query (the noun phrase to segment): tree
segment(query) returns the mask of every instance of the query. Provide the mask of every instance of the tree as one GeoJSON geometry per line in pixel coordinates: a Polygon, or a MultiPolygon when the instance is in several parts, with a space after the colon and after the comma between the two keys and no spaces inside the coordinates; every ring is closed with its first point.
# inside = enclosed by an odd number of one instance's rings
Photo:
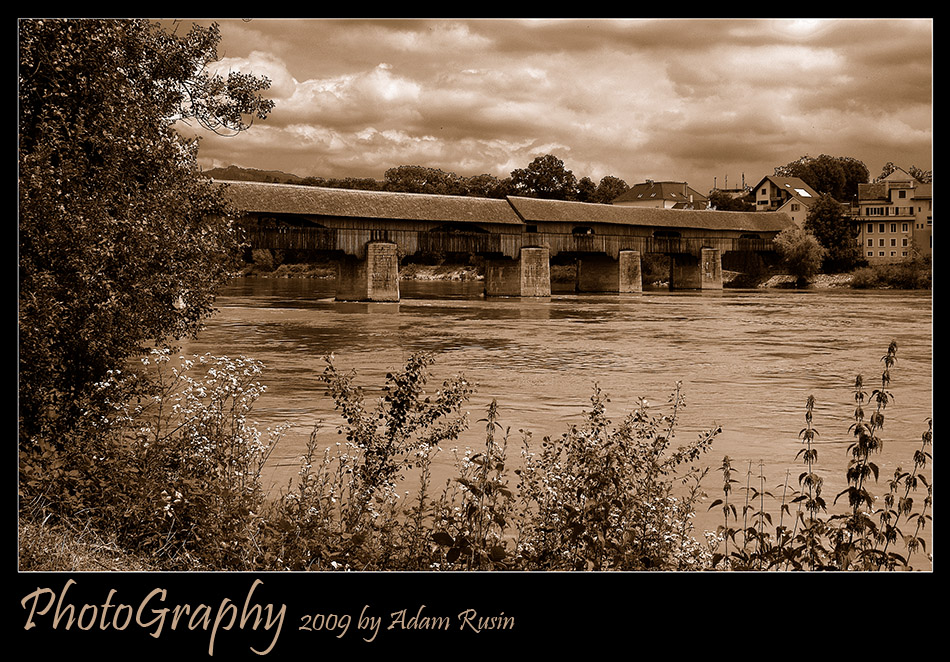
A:
{"type": "Polygon", "coordinates": [[[624,180],[614,176],[608,175],[601,179],[594,196],[593,202],[608,204],[629,190],[629,186],[624,180]]]}
{"type": "Polygon", "coordinates": [[[815,237],[797,226],[793,226],[779,233],[774,240],[778,252],[790,274],[796,277],[800,283],[809,281],[819,272],[825,251],[815,237]]]}
{"type": "Polygon", "coordinates": [[[825,250],[823,261],[823,269],[828,272],[852,270],[862,260],[861,251],[857,243],[857,229],[844,208],[828,194],[822,194],[809,210],[803,225],[803,229],[813,235],[825,250]]]}
{"type": "Polygon", "coordinates": [[[463,178],[464,188],[467,195],[475,197],[496,198],[494,199],[504,198],[508,193],[509,182],[507,178],[501,179],[489,174],[481,174],[470,177],[463,178]]]}
{"type": "Polygon", "coordinates": [[[514,194],[530,197],[564,200],[571,200],[576,197],[577,187],[577,180],[571,171],[566,169],[563,162],[558,158],[552,155],[545,155],[536,158],[525,168],[512,171],[511,176],[512,189],[514,194]]]}
{"type": "Polygon", "coordinates": [[[573,199],[580,202],[595,202],[595,199],[597,188],[593,181],[588,177],[584,175],[577,183],[576,192],[573,199]]]}
{"type": "Polygon", "coordinates": [[[181,37],[145,20],[24,20],[19,23],[19,356],[21,449],[40,436],[60,443],[102,378],[151,344],[169,343],[196,333],[212,310],[215,290],[232,272],[240,241],[222,190],[199,174],[196,141],[176,131],[176,122],[194,122],[219,133],[238,133],[268,115],[274,103],[259,96],[270,81],[234,72],[225,77],[207,74],[205,67],[217,58],[218,27],[195,27],[181,37]]]}
{"type": "Polygon", "coordinates": [[[850,201],[858,194],[858,185],[869,182],[869,172],[863,163],[850,157],[835,157],[822,154],[817,157],[804,156],[797,160],[775,169],[775,176],[797,177],[820,193],[825,193],[840,201],[850,201]]]}
{"type": "Polygon", "coordinates": [[[389,169],[385,173],[385,190],[389,191],[446,195],[461,195],[464,187],[459,177],[454,173],[448,173],[439,169],[423,166],[405,165],[389,169]]]}
{"type": "Polygon", "coordinates": [[[893,162],[889,161],[884,164],[884,165],[880,174],[875,181],[879,181],[884,179],[896,170],[897,170],[897,166],[893,162]]]}
{"type": "Polygon", "coordinates": [[[932,183],[933,179],[932,170],[928,171],[923,170],[914,165],[913,165],[908,169],[908,173],[915,178],[918,182],[926,184],[927,183],[932,183]]]}
{"type": "Polygon", "coordinates": [[[734,197],[722,191],[716,190],[709,193],[708,200],[709,208],[724,211],[754,211],[754,206],[749,200],[749,196],[734,197]]]}

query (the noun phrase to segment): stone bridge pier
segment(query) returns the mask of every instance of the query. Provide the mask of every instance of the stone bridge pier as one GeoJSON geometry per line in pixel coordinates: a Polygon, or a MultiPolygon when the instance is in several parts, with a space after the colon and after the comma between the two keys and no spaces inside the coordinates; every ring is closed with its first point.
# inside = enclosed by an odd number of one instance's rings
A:
{"type": "Polygon", "coordinates": [[[522,247],[517,258],[495,258],[485,259],[485,296],[547,297],[551,295],[550,262],[550,250],[545,247],[522,247]]]}
{"type": "Polygon", "coordinates": [[[397,244],[383,241],[374,241],[366,244],[364,258],[346,254],[338,261],[338,272],[336,301],[366,301],[387,302],[400,301],[399,280],[399,261],[397,244]]]}
{"type": "Polygon", "coordinates": [[[617,260],[607,255],[586,255],[578,259],[576,264],[577,272],[575,288],[577,292],[632,293],[642,291],[641,256],[640,251],[626,250],[620,250],[617,260]]]}
{"type": "Polygon", "coordinates": [[[669,286],[671,290],[695,289],[704,290],[715,290],[723,288],[721,257],[721,253],[718,249],[702,248],[700,256],[678,253],[670,256],[670,277],[669,286]]]}
{"type": "MultiPolygon", "coordinates": [[[[338,261],[337,301],[395,302],[400,300],[399,270],[399,251],[396,243],[387,241],[372,241],[367,243],[362,257],[346,254],[338,261]]],[[[485,260],[485,296],[550,297],[551,291],[550,249],[545,247],[522,247],[516,257],[490,257],[485,260]]],[[[616,259],[606,254],[586,254],[577,259],[576,291],[591,293],[634,293],[642,291],[641,252],[634,250],[620,250],[616,259]]],[[[721,253],[718,249],[703,248],[699,256],[688,253],[674,253],[670,255],[669,289],[719,290],[723,289],[721,253]]]]}

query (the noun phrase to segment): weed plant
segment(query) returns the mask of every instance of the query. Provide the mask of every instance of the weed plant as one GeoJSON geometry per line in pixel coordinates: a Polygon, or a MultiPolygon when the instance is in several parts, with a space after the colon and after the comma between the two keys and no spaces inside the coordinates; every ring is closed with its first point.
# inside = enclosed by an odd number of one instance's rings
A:
{"type": "Polygon", "coordinates": [[[798,455],[805,468],[798,478],[799,488],[789,493],[784,491],[780,506],[783,517],[796,508],[793,526],[788,529],[783,520],[773,529],[771,516],[762,509],[754,510],[756,499],[765,495],[748,485],[741,523],[735,502],[729,499],[735,481],[731,461],[727,456],[721,465],[724,497],[713,502],[709,509],[720,507],[724,523],[718,528],[723,544],[714,556],[712,568],[742,570],[855,570],[860,571],[910,569],[911,554],[926,553],[926,533],[932,520],[932,485],[925,470],[931,460],[932,420],[927,421],[927,429],[921,436],[921,446],[914,452],[912,468],[908,471],[898,466],[887,483],[887,492],[880,500],[871,492],[870,485],[878,480],[880,471],[874,459],[882,451],[885,410],[894,397],[889,390],[891,370],[896,361],[897,344],[893,341],[882,358],[883,368],[879,387],[867,392],[861,374],[856,377],[853,388],[855,406],[850,431],[854,439],[848,448],[847,487],[837,494],[830,505],[832,509],[841,500],[844,508],[832,513],[822,493],[823,480],[816,472],[818,453],[814,442],[818,434],[814,424],[814,396],[808,396],[805,408],[805,425],[800,434],[803,445],[798,455]],[[915,494],[923,488],[924,497],[915,503],[915,494]],[[869,416],[865,409],[874,406],[869,416]]]}
{"type": "Polygon", "coordinates": [[[545,438],[540,453],[533,453],[528,442],[523,452],[524,468],[518,471],[525,521],[519,548],[523,568],[531,569],[576,570],[679,570],[702,567],[708,562],[706,545],[694,541],[691,520],[700,494],[698,487],[704,473],[693,463],[710,448],[719,428],[703,434],[693,443],[675,449],[672,444],[678,413],[684,403],[679,384],[670,399],[669,413],[657,417],[650,411],[648,403],[641,399],[638,409],[614,428],[606,413],[607,397],[597,388],[591,399],[591,408],[581,426],[573,426],[558,439],[545,438]],[[691,485],[684,499],[673,496],[676,483],[691,485]]]}

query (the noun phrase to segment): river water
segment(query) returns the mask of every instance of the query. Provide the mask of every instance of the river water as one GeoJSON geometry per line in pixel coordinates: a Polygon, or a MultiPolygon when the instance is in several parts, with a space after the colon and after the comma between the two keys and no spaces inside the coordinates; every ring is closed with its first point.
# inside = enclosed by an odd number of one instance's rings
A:
{"type": "MultiPolygon", "coordinates": [[[[616,421],[635,409],[641,396],[662,410],[678,381],[686,398],[675,442],[692,442],[703,429],[723,427],[704,463],[714,469],[703,483],[710,501],[721,496],[718,466],[727,454],[743,484],[751,467],[756,482],[761,468],[767,489],[780,495],[787,477],[793,487],[802,468],[796,458],[808,395],[814,395],[819,467],[829,504],[844,487],[855,375],[863,374],[867,392],[880,385],[882,358],[890,341],[899,343],[890,389],[894,399],[885,412],[884,451],[876,459],[881,477],[875,495],[887,491],[884,483],[898,465],[909,468],[932,411],[932,298],[930,292],[856,291],[846,289],[683,291],[654,290],[632,295],[582,295],[556,291],[545,299],[484,298],[481,282],[403,282],[400,303],[346,303],[334,301],[332,280],[243,278],[232,281],[217,299],[217,312],[200,336],[184,348],[188,354],[243,355],[263,361],[267,391],[255,406],[253,418],[263,427],[294,423],[272,456],[266,479],[276,492],[294,476],[311,427],[320,421],[326,444],[336,443],[338,418],[319,381],[325,355],[333,353],[338,369],[354,370],[372,398],[389,370],[400,368],[413,351],[433,353],[435,383],[460,372],[479,387],[469,406],[473,428],[462,440],[476,447],[485,439],[480,419],[492,398],[499,403],[502,424],[511,428],[515,454],[520,443],[519,429],[531,430],[534,440],[562,434],[570,424],[581,422],[596,383],[610,397],[610,417],[616,421]]],[[[720,520],[700,507],[697,527],[713,529],[720,520]]],[[[440,468],[450,474],[452,460],[446,452],[440,468]]]]}

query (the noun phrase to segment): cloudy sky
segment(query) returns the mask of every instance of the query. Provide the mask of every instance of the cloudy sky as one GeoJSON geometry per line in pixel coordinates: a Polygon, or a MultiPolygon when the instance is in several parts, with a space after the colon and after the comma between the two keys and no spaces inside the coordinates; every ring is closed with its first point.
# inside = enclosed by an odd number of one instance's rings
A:
{"type": "Polygon", "coordinates": [[[685,181],[698,190],[755,183],[778,167],[805,155],[849,156],[863,161],[874,178],[886,162],[932,170],[932,20],[856,19],[824,20],[640,19],[479,20],[257,19],[221,21],[220,66],[269,77],[276,110],[239,137],[203,137],[200,158],[202,168],[231,165],[278,170],[304,176],[382,178],[389,167],[418,164],[466,176],[488,173],[502,178],[544,154],[555,154],[578,177],[618,176],[631,185],[646,179],[685,181]]]}

